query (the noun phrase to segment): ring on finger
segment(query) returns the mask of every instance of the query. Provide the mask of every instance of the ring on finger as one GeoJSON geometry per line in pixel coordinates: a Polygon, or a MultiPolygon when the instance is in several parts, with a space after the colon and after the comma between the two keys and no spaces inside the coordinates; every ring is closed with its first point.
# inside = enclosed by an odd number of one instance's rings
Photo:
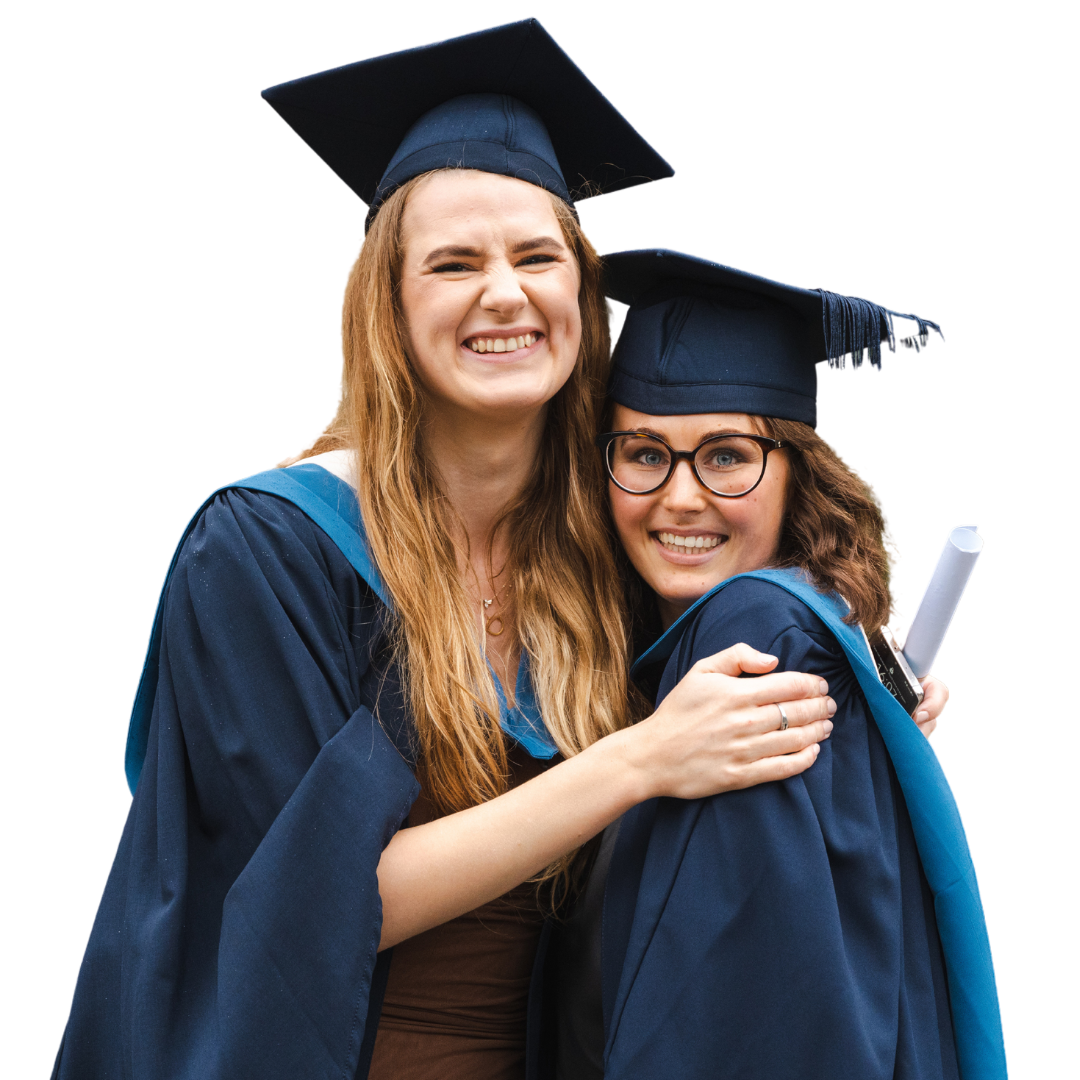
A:
{"type": "Polygon", "coordinates": [[[777,707],[780,713],[780,726],[779,730],[782,731],[787,730],[789,723],[787,715],[782,705],[777,702],[777,707]]]}

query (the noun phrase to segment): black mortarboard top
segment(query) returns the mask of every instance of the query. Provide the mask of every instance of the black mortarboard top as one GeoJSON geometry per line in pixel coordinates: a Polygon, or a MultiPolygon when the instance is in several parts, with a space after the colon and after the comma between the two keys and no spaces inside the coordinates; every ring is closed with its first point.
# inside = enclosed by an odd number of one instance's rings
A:
{"type": "Polygon", "coordinates": [[[435,168],[470,168],[519,178],[546,188],[569,202],[673,175],[673,170],[612,106],[534,18],[425,46],[363,61],[275,86],[262,95],[369,207],[368,225],[384,199],[405,181],[435,168]]]}
{"type": "Polygon", "coordinates": [[[912,315],[902,315],[858,298],[788,286],[692,256],[654,248],[604,256],[606,294],[630,307],[614,353],[610,394],[617,403],[644,413],[667,415],[727,412],[761,415],[816,424],[816,363],[827,360],[836,365],[849,354],[857,367],[867,351],[872,364],[880,368],[882,340],[894,350],[893,315],[918,322],[918,336],[902,340],[905,345],[925,344],[929,329],[940,330],[936,324],[912,315]]]}

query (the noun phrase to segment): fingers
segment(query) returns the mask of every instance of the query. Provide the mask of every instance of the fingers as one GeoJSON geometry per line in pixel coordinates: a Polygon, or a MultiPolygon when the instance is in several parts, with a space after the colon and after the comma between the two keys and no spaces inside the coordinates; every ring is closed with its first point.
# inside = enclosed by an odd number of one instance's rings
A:
{"type": "MultiPolygon", "coordinates": [[[[713,788],[712,792],[742,789],[763,782],[795,775],[805,770],[816,759],[819,745],[830,737],[833,727],[832,721],[824,720],[798,728],[771,732],[756,736],[740,737],[714,754],[713,765],[722,762],[723,784],[716,788],[707,780],[702,783],[713,788]]],[[[703,786],[699,776],[699,782],[675,793],[677,797],[690,798],[700,797],[703,786]]],[[[686,772],[684,768],[680,780],[686,782],[686,772]]]]}
{"type": "Polygon", "coordinates": [[[737,676],[743,673],[758,674],[771,671],[778,661],[776,657],[758,651],[743,643],[739,643],[709,657],[704,658],[695,664],[694,668],[702,672],[737,676]]]}
{"type": "Polygon", "coordinates": [[[632,730],[652,748],[645,754],[651,792],[681,798],[696,798],[796,775],[812,765],[819,741],[828,738],[833,726],[828,718],[836,712],[836,703],[826,695],[827,685],[822,678],[799,673],[767,674],[755,679],[742,679],[706,669],[764,661],[771,665],[772,659],[740,645],[694,666],[661,702],[653,716],[632,730]],[[788,726],[780,732],[781,715],[777,702],[782,703],[788,726]]]}
{"type": "Polygon", "coordinates": [[[745,758],[737,770],[733,788],[738,789],[773,780],[785,779],[805,771],[818,757],[821,742],[829,738],[834,726],[831,720],[826,719],[782,731],[773,731],[747,741],[744,748],[745,758]]]}
{"type": "Polygon", "coordinates": [[[916,722],[920,724],[925,721],[935,721],[939,718],[949,699],[949,689],[944,683],[932,676],[928,676],[920,682],[924,690],[924,697],[915,715],[916,722]]]}
{"type": "Polygon", "coordinates": [[[798,727],[794,727],[783,731],[775,730],[747,739],[742,750],[744,762],[748,763],[772,757],[796,753],[811,745],[821,742],[829,738],[834,726],[831,720],[824,719],[798,727]]]}
{"type": "MultiPolygon", "coordinates": [[[[836,702],[830,697],[816,697],[797,701],[788,701],[781,703],[788,722],[788,729],[797,729],[818,722],[826,721],[836,713],[836,702]]],[[[755,711],[749,727],[753,733],[767,733],[781,730],[780,710],[777,703],[758,707],[755,711]]]]}
{"type": "Polygon", "coordinates": [[[745,766],[739,772],[729,790],[734,790],[751,787],[762,783],[781,780],[800,774],[810,767],[818,757],[820,750],[820,745],[816,742],[802,750],[783,756],[768,757],[745,766]]]}
{"type": "Polygon", "coordinates": [[[945,684],[932,676],[928,676],[920,681],[924,691],[924,697],[913,718],[925,737],[929,738],[937,726],[938,720],[949,698],[949,690],[945,684]]]}
{"type": "Polygon", "coordinates": [[[748,670],[753,666],[774,666],[777,660],[744,644],[739,644],[696,663],[683,681],[688,691],[692,682],[710,696],[726,702],[729,710],[752,709],[754,714],[748,717],[755,731],[769,731],[781,724],[778,706],[782,704],[790,726],[799,726],[834,715],[836,703],[827,697],[829,683],[819,676],[795,672],[766,674],[757,678],[735,680],[724,671],[748,670]]]}
{"type": "Polygon", "coordinates": [[[794,672],[784,672],[766,675],[752,680],[745,680],[745,688],[748,703],[760,706],[779,703],[784,703],[786,710],[788,702],[827,695],[828,691],[828,683],[818,676],[794,672]]]}
{"type": "MultiPolygon", "coordinates": [[[[749,684],[750,703],[760,705],[828,694],[828,683],[821,677],[794,672],[785,672],[771,675],[765,675],[749,684]]],[[[709,657],[704,658],[695,663],[692,670],[705,674],[719,674],[736,677],[742,673],[761,674],[772,670],[779,660],[775,657],[761,652],[743,643],[739,643],[709,657]]]]}

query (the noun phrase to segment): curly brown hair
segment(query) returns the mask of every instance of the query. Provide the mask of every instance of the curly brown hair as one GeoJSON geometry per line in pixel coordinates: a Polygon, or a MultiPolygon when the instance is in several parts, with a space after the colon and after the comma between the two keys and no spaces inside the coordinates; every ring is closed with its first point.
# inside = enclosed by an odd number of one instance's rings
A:
{"type": "Polygon", "coordinates": [[[768,435],[788,444],[789,476],[786,504],[776,563],[777,567],[797,567],[805,569],[820,589],[839,593],[851,608],[845,622],[862,624],[870,633],[886,623],[891,612],[890,563],[886,547],[884,515],[872,490],[809,425],[796,421],[759,417],[768,435]]]}

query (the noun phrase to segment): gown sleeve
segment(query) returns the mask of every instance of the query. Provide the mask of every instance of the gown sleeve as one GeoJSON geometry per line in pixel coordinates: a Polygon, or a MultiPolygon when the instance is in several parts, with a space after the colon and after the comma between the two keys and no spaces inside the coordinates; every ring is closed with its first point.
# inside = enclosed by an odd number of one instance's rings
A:
{"type": "Polygon", "coordinates": [[[624,929],[625,957],[613,1001],[604,1000],[608,1037],[605,1080],[632,1078],[793,1080],[810,1076],[870,1080],[954,1080],[958,1077],[942,955],[930,892],[921,869],[906,809],[884,745],[842,648],[809,608],[772,583],[750,579],[731,583],[692,621],[663,674],[661,699],[696,660],[741,641],[779,657],[778,670],[797,670],[825,676],[837,705],[833,732],[812,768],[797,777],[699,801],[653,800],[624,816],[608,885],[603,950],[619,949],[619,887],[626,893],[626,866],[638,862],[640,879],[624,929]]]}
{"type": "Polygon", "coordinates": [[[382,850],[405,818],[420,789],[391,735],[403,729],[400,696],[377,700],[370,687],[385,610],[326,535],[297,508],[275,496],[230,489],[211,502],[185,542],[163,598],[164,626],[147,756],[81,969],[71,1013],[54,1075],[62,1080],[202,1080],[352,1078],[357,1072],[381,925],[376,869],[382,850]]]}

